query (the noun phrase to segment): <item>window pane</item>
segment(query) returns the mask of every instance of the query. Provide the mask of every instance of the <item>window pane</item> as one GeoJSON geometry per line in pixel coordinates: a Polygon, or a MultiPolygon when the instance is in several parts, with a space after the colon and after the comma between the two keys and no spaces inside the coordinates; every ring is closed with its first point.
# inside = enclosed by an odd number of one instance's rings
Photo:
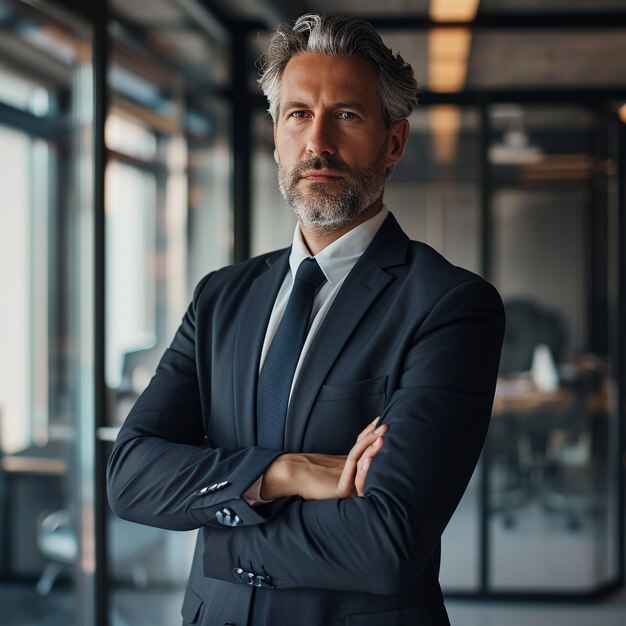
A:
{"type": "Polygon", "coordinates": [[[277,175],[277,167],[274,156],[273,123],[268,114],[264,112],[257,112],[253,118],[253,131],[254,143],[252,167],[252,233],[251,252],[252,256],[291,245],[297,219],[293,211],[287,204],[279,191],[277,175]]]}
{"type": "Polygon", "coordinates": [[[68,15],[19,2],[6,2],[2,9],[9,18],[0,32],[0,100],[5,106],[0,111],[0,186],[4,192],[0,210],[0,279],[5,297],[0,308],[0,558],[2,621],[17,626],[46,622],[52,626],[83,624],[93,608],[90,590],[95,567],[89,549],[93,544],[93,359],[93,242],[93,140],[93,92],[90,27],[68,15]],[[50,117],[45,139],[38,134],[42,116],[50,117]],[[85,592],[79,605],[74,594],[79,585],[85,592]],[[11,108],[21,110],[21,116],[11,114],[11,108]]]}
{"type": "Polygon", "coordinates": [[[189,262],[188,293],[189,300],[196,284],[207,273],[231,263],[233,259],[233,224],[231,194],[231,148],[229,140],[230,121],[227,108],[223,103],[210,99],[196,101],[186,120],[186,133],[188,144],[189,210],[187,231],[189,235],[188,245],[189,262]]]}
{"type": "Polygon", "coordinates": [[[0,63],[0,101],[16,108],[28,111],[39,116],[44,116],[48,114],[50,107],[48,90],[40,84],[16,73],[12,71],[6,66],[0,63]]]}
{"type": "Polygon", "coordinates": [[[25,416],[31,416],[32,398],[31,360],[30,355],[32,349],[31,332],[31,259],[32,253],[31,228],[32,224],[31,207],[32,198],[28,165],[33,147],[33,141],[22,133],[0,126],[0,170],[3,174],[3,188],[6,200],[0,207],[0,247],[3,251],[3,261],[0,265],[0,281],[5,287],[6,297],[0,310],[0,345],[4,346],[0,354],[0,395],[2,406],[0,410],[2,417],[0,439],[4,453],[16,452],[31,445],[33,437],[32,421],[25,416]]]}
{"type": "Polygon", "coordinates": [[[155,225],[156,183],[154,175],[120,163],[112,162],[107,169],[107,206],[106,221],[107,243],[107,383],[111,388],[119,387],[122,383],[124,357],[127,353],[152,347],[156,340],[155,315],[155,225]]]}
{"type": "MultiPolygon", "coordinates": [[[[111,151],[106,176],[106,231],[107,335],[106,380],[110,403],[109,426],[100,433],[101,438],[112,441],[140,393],[144,390],[184,314],[196,282],[207,273],[232,261],[231,163],[228,108],[222,101],[204,93],[201,84],[189,83],[182,72],[176,75],[158,64],[143,46],[139,52],[113,29],[111,33],[113,66],[108,78],[113,97],[107,125],[107,146],[111,151]]],[[[168,626],[179,622],[185,583],[189,574],[196,532],[176,533],[123,521],[109,513],[106,521],[108,536],[109,601],[113,619],[136,626],[168,626]]],[[[164,20],[176,19],[177,7],[157,6],[164,20]]],[[[170,48],[168,54],[173,63],[186,63],[170,48]]]]}
{"type": "Polygon", "coordinates": [[[119,115],[112,114],[107,118],[105,134],[105,140],[108,148],[140,159],[151,160],[157,156],[157,141],[155,135],[149,129],[134,121],[119,115]]]}

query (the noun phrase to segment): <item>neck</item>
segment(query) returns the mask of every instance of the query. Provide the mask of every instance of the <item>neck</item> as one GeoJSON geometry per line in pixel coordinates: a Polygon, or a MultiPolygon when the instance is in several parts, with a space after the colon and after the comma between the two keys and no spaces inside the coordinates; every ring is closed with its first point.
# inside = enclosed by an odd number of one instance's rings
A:
{"type": "Polygon", "coordinates": [[[357,226],[371,218],[381,210],[382,206],[382,198],[380,198],[357,218],[356,220],[336,229],[330,230],[320,229],[300,221],[300,229],[303,240],[312,256],[314,256],[326,247],[357,226]]]}

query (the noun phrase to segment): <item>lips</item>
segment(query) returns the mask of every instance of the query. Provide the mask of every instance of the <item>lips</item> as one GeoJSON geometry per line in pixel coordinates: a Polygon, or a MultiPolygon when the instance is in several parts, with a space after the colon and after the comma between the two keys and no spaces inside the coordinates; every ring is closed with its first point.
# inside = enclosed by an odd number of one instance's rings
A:
{"type": "Polygon", "coordinates": [[[311,182],[333,182],[341,179],[341,176],[328,171],[320,170],[306,172],[300,176],[300,180],[305,180],[311,182]]]}

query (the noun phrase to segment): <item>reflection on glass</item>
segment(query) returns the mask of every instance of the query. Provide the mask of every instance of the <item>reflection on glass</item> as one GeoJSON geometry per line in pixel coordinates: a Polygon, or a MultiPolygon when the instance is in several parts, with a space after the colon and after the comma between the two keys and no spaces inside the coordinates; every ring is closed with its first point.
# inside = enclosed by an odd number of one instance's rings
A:
{"type": "Polygon", "coordinates": [[[153,347],[156,339],[155,314],[155,227],[156,183],[154,174],[117,162],[112,162],[107,169],[107,208],[106,215],[107,245],[107,327],[107,384],[113,388],[121,386],[126,354],[153,347]]]}
{"type": "Polygon", "coordinates": [[[562,592],[593,589],[615,576],[615,535],[610,531],[609,502],[613,498],[610,427],[616,416],[612,398],[614,363],[609,348],[608,299],[611,288],[607,244],[612,236],[607,227],[607,217],[612,210],[605,195],[592,192],[607,186],[603,173],[592,185],[592,157],[587,153],[593,126],[588,112],[574,108],[495,107],[492,112],[494,135],[491,144],[493,245],[491,275],[504,300],[508,320],[488,445],[490,470],[490,584],[494,590],[517,590],[562,592]]]}
{"type": "Polygon", "coordinates": [[[452,262],[475,272],[480,272],[481,261],[480,256],[481,238],[479,172],[479,118],[476,110],[447,106],[433,106],[417,110],[411,117],[411,133],[404,154],[387,183],[385,191],[385,201],[410,237],[429,244],[452,262]]]}
{"type": "MultiPolygon", "coordinates": [[[[30,291],[32,242],[30,209],[32,197],[28,172],[28,166],[34,142],[25,134],[0,125],[0,170],[5,201],[0,204],[0,247],[3,251],[4,260],[0,265],[0,280],[4,287],[5,297],[0,312],[0,345],[4,346],[0,353],[0,439],[3,453],[14,453],[32,444],[33,435],[30,416],[33,402],[31,390],[36,383],[31,379],[32,375],[30,353],[33,348],[31,338],[31,314],[33,310],[30,291]]],[[[41,276],[43,280],[47,283],[47,276],[41,276]]],[[[46,185],[45,172],[42,184],[46,185]]]]}
{"type": "Polygon", "coordinates": [[[13,107],[30,112],[38,116],[44,116],[48,114],[50,108],[50,104],[48,90],[40,84],[16,73],[7,66],[0,62],[0,101],[13,107]]]}
{"type": "MultiPolygon", "coordinates": [[[[111,156],[106,173],[106,381],[109,397],[111,439],[139,395],[148,384],[167,340],[166,329],[170,310],[174,308],[179,316],[184,309],[178,294],[185,284],[177,272],[185,260],[185,246],[181,239],[180,215],[185,214],[184,193],[185,146],[181,144],[176,103],[167,92],[162,94],[136,66],[132,72],[139,79],[121,85],[119,77],[127,74],[120,58],[109,75],[111,87],[118,90],[123,86],[125,95],[116,97],[106,125],[106,140],[111,156]],[[145,102],[153,103],[157,110],[145,108],[145,102]]],[[[179,602],[181,580],[177,576],[178,567],[185,569],[191,555],[185,557],[187,537],[127,522],[109,514],[107,518],[108,564],[113,590],[110,596],[112,618],[127,623],[137,623],[136,608],[156,585],[176,585],[173,602],[179,602]],[[178,554],[180,561],[172,562],[172,554],[178,554]]],[[[155,626],[168,624],[167,607],[161,606],[152,618],[140,617],[155,626]]],[[[113,58],[122,57],[118,50],[113,58]]]]}
{"type": "Polygon", "coordinates": [[[157,146],[157,140],[155,134],[140,124],[118,114],[112,114],[107,118],[105,130],[105,138],[106,144],[110,149],[141,159],[150,160],[156,158],[157,146]]]}
{"type": "Polygon", "coordinates": [[[294,231],[297,220],[293,211],[284,200],[278,188],[277,169],[274,154],[273,123],[268,114],[264,112],[257,112],[253,118],[253,130],[254,144],[252,166],[252,231],[251,256],[264,253],[291,245],[294,231]]]}
{"type": "Polygon", "coordinates": [[[143,3],[134,3],[123,0],[110,0],[110,10],[117,16],[134,25],[146,35],[145,40],[150,40],[150,47],[159,50],[162,56],[168,58],[174,66],[177,62],[183,63],[199,82],[194,86],[212,84],[227,86],[231,78],[229,51],[229,33],[223,23],[214,16],[211,5],[204,7],[203,3],[184,1],[167,1],[151,2],[148,11],[143,3]]]}
{"type": "Polygon", "coordinates": [[[185,119],[188,154],[189,213],[188,218],[188,262],[187,299],[198,281],[207,273],[231,263],[233,259],[233,236],[231,190],[231,157],[228,130],[230,122],[226,107],[220,103],[212,100],[197,100],[185,119]]]}
{"type": "MultiPolygon", "coordinates": [[[[176,80],[154,63],[149,54],[130,57],[124,42],[114,37],[109,85],[114,95],[105,131],[109,158],[106,174],[106,379],[109,402],[109,427],[101,431],[100,437],[112,441],[134,402],[145,388],[182,317],[197,281],[209,272],[229,263],[232,257],[232,221],[230,195],[230,158],[227,108],[206,95],[182,96],[199,89],[176,80]]],[[[106,520],[108,540],[109,603],[114,620],[134,625],[167,626],[180,622],[180,609],[195,542],[195,532],[177,533],[126,522],[109,514],[106,520]]]]}
{"type": "Polygon", "coordinates": [[[78,626],[92,607],[87,593],[79,610],[74,591],[79,582],[87,589],[94,567],[87,548],[93,543],[92,467],[88,462],[89,449],[80,445],[84,425],[93,424],[92,406],[86,401],[93,389],[93,333],[85,332],[94,311],[90,307],[93,275],[86,283],[77,268],[90,269],[93,251],[88,225],[93,223],[92,154],[93,91],[89,27],[66,14],[19,2],[4,2],[3,17],[8,17],[0,33],[0,184],[4,194],[0,209],[0,277],[5,297],[0,308],[0,528],[1,621],[18,626],[45,622],[53,626],[78,626]],[[49,129],[41,125],[42,117],[49,119],[49,129]]]}

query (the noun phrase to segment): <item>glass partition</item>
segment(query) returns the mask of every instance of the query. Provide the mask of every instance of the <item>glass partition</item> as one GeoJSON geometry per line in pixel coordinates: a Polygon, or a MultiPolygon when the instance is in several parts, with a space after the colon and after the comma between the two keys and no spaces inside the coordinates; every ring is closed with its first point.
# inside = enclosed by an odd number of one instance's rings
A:
{"type": "Polygon", "coordinates": [[[79,602],[77,588],[88,589],[93,578],[93,464],[89,446],[83,446],[85,430],[93,427],[93,210],[93,92],[91,27],[73,16],[48,8],[15,1],[2,3],[3,28],[0,32],[0,185],[4,193],[0,209],[0,278],[4,295],[0,312],[0,591],[2,623],[21,624],[80,625],[89,610],[80,608],[89,597],[86,593],[79,602]]]}
{"type": "Polygon", "coordinates": [[[403,158],[386,186],[385,201],[412,238],[427,242],[453,262],[485,276],[501,291],[507,313],[507,329],[491,425],[482,461],[443,537],[441,579],[446,593],[467,595],[503,593],[549,595],[591,594],[615,583],[619,574],[619,522],[618,360],[619,350],[617,308],[619,251],[617,157],[617,132],[611,131],[605,118],[587,108],[561,105],[538,106],[503,104],[489,107],[486,128],[476,108],[434,105],[418,109],[411,119],[411,136],[403,158]]]}
{"type": "MultiPolygon", "coordinates": [[[[411,117],[411,133],[403,156],[386,185],[385,202],[409,236],[432,246],[454,263],[479,273],[481,266],[481,171],[476,156],[480,150],[480,117],[474,108],[461,108],[454,106],[433,106],[418,109],[411,117]]],[[[443,537],[442,546],[441,580],[446,589],[469,591],[477,590],[479,583],[479,531],[479,480],[474,476],[443,537]]]]}
{"type": "Polygon", "coordinates": [[[251,256],[290,246],[297,220],[293,211],[283,198],[278,187],[277,168],[274,156],[273,122],[268,113],[263,111],[256,111],[253,116],[252,130],[253,144],[252,156],[251,231],[251,256]]]}
{"type": "MultiPolygon", "coordinates": [[[[233,261],[229,109],[223,101],[204,92],[204,83],[194,83],[194,72],[183,70],[199,59],[186,56],[185,50],[169,47],[181,38],[168,36],[166,41],[133,38],[123,27],[123,22],[111,24],[111,62],[107,81],[111,96],[106,128],[106,145],[109,157],[106,172],[106,386],[108,397],[108,426],[99,430],[99,437],[111,444],[137,398],[145,388],[183,316],[195,286],[202,276],[233,261]],[[160,62],[167,55],[169,66],[160,62]]],[[[111,623],[138,626],[168,626],[180,622],[180,610],[195,543],[195,532],[177,533],[120,520],[107,510],[108,591],[111,623]]],[[[175,5],[163,18],[177,22],[175,5]]],[[[130,8],[125,18],[135,19],[130,8]]]]}
{"type": "Polygon", "coordinates": [[[489,586],[495,591],[524,591],[562,593],[587,592],[615,580],[618,570],[618,536],[615,529],[618,502],[616,468],[618,443],[613,435],[617,422],[617,320],[611,315],[617,291],[617,210],[614,179],[615,163],[608,149],[606,124],[586,109],[569,106],[540,107],[501,105],[490,109],[492,132],[489,151],[492,190],[491,211],[493,248],[489,272],[505,303],[507,326],[489,441],[489,586]]]}

